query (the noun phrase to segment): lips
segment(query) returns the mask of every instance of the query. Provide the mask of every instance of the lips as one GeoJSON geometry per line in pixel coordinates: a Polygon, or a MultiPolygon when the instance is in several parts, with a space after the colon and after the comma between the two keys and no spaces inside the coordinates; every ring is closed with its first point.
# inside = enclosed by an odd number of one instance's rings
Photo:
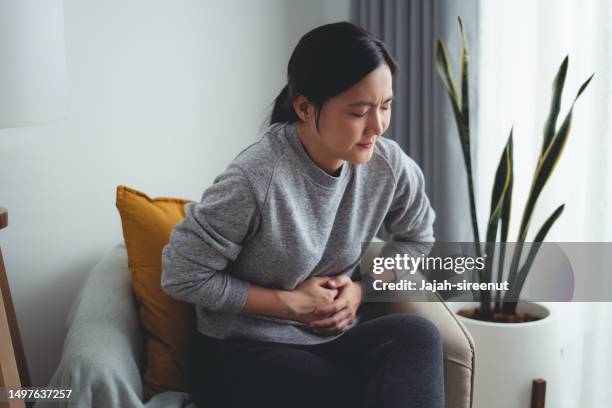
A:
{"type": "Polygon", "coordinates": [[[356,145],[360,147],[363,148],[368,148],[372,147],[373,143],[374,142],[371,142],[367,143],[361,143],[356,145]]]}

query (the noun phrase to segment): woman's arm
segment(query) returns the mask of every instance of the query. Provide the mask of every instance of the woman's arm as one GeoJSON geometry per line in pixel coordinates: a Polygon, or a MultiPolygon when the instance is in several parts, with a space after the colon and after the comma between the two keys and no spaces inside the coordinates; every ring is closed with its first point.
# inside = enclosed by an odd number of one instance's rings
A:
{"type": "Polygon", "coordinates": [[[422,171],[413,159],[408,156],[398,145],[394,143],[394,148],[390,149],[391,165],[394,170],[395,190],[391,205],[384,219],[384,229],[391,234],[391,238],[383,246],[378,256],[383,257],[393,257],[405,254],[416,257],[428,254],[431,250],[435,241],[433,226],[436,216],[425,191],[425,179],[422,171]]]}
{"type": "Polygon", "coordinates": [[[320,277],[316,276],[308,279],[303,282],[293,291],[278,290],[252,285],[249,286],[248,297],[241,313],[264,315],[305,322],[309,322],[322,317],[319,315],[315,315],[314,311],[318,307],[331,304],[338,293],[337,289],[325,286],[332,277],[320,277]]]}
{"type": "Polygon", "coordinates": [[[185,219],[172,230],[170,241],[162,253],[162,289],[171,297],[213,310],[229,313],[243,313],[264,315],[306,322],[315,317],[311,314],[316,307],[331,303],[339,290],[322,286],[331,278],[327,277],[313,277],[303,282],[293,291],[276,290],[253,285],[224,271],[229,262],[237,258],[244,243],[257,232],[260,221],[259,207],[252,186],[240,168],[230,165],[205,192],[200,203],[191,203],[185,206],[185,219]]]}
{"type": "Polygon", "coordinates": [[[291,310],[281,290],[272,289],[250,284],[248,295],[246,302],[242,311],[243,313],[265,315],[283,318],[291,319],[291,310]]]}
{"type": "Polygon", "coordinates": [[[161,285],[164,292],[175,299],[201,306],[207,309],[229,313],[238,313],[243,309],[249,290],[248,283],[224,271],[230,262],[236,260],[245,242],[257,232],[260,222],[260,213],[255,195],[249,181],[240,168],[231,164],[203,194],[201,203],[190,203],[185,206],[185,218],[172,229],[169,243],[163,248],[161,285]]]}
{"type": "Polygon", "coordinates": [[[434,242],[433,226],[436,216],[428,198],[426,192],[424,175],[418,164],[397,146],[393,151],[393,163],[396,186],[392,203],[384,220],[385,229],[393,235],[393,241],[403,242],[426,243],[434,242]]]}

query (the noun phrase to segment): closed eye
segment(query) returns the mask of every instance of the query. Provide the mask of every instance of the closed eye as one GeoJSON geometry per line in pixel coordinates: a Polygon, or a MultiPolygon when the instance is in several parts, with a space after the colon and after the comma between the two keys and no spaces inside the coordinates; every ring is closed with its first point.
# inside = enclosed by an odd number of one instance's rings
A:
{"type": "MultiPolygon", "coordinates": [[[[352,116],[358,117],[360,118],[365,116],[368,112],[369,111],[366,111],[362,113],[351,113],[352,116]]],[[[389,102],[389,104],[385,106],[381,106],[380,110],[386,111],[390,109],[391,108],[391,104],[389,102]]]]}

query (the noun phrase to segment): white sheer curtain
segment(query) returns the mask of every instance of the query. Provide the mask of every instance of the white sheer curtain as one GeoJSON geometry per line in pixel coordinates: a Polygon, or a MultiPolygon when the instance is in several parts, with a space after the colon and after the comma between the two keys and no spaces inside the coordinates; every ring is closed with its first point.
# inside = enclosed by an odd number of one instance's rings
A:
{"type": "MultiPolygon", "coordinates": [[[[541,145],[543,125],[548,112],[553,78],[565,55],[569,55],[569,68],[564,90],[561,117],[565,115],[580,85],[594,71],[596,76],[575,106],[571,133],[563,154],[539,201],[532,223],[532,229],[538,228],[559,204],[566,203],[565,211],[548,235],[547,240],[557,242],[585,242],[612,241],[612,29],[612,0],[499,0],[481,2],[479,55],[478,102],[479,107],[478,134],[475,150],[478,206],[481,226],[485,224],[494,172],[510,130],[514,126],[515,181],[513,199],[513,225],[509,240],[516,240],[518,226],[541,145]]],[[[558,313],[563,354],[563,407],[609,408],[612,400],[612,303],[551,303],[551,307],[558,313]]],[[[610,274],[610,265],[605,269],[592,271],[592,279],[604,280],[604,274],[610,274]]]]}

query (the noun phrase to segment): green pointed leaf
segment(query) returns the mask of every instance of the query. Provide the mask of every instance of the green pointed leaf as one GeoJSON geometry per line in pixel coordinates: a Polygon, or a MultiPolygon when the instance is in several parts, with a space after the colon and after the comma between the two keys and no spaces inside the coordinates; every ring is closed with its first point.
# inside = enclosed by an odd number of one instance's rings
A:
{"type": "Polygon", "coordinates": [[[504,201],[504,198],[510,183],[511,171],[511,160],[510,155],[512,143],[512,133],[511,133],[505,148],[501,156],[496,173],[491,198],[491,211],[486,234],[486,254],[487,256],[483,275],[486,282],[492,282],[492,264],[495,254],[495,244],[499,223],[504,201]]]}
{"type": "Polygon", "coordinates": [[[461,128],[463,120],[462,116],[460,103],[455,84],[452,75],[448,57],[448,54],[444,45],[440,40],[438,40],[436,50],[435,66],[439,76],[446,88],[450,99],[453,112],[460,137],[464,159],[466,154],[461,134],[461,128]]]}
{"type": "Polygon", "coordinates": [[[573,112],[573,107],[564,120],[557,134],[553,138],[548,148],[543,155],[536,171],[537,176],[533,187],[534,195],[532,208],[544,187],[544,186],[550,177],[559,160],[567,141],[571,127],[573,112]]]}
{"type": "Polygon", "coordinates": [[[457,90],[452,75],[447,51],[442,41],[438,39],[436,49],[435,66],[439,76],[446,88],[451,100],[451,102],[458,111],[461,112],[457,90]]]}
{"type": "Polygon", "coordinates": [[[511,160],[512,132],[511,132],[506,145],[500,159],[496,173],[492,191],[490,215],[486,238],[487,242],[495,242],[497,234],[498,226],[503,206],[505,195],[509,186],[512,173],[511,160]]]}
{"type": "Polygon", "coordinates": [[[593,73],[581,86],[579,90],[575,99],[574,103],[587,87],[593,78],[595,74],[593,73]]]}
{"type": "Polygon", "coordinates": [[[548,147],[542,154],[538,162],[525,208],[523,214],[519,231],[519,235],[518,244],[514,252],[509,276],[509,280],[512,282],[516,279],[518,272],[518,265],[522,251],[522,243],[526,238],[532,214],[540,194],[551,175],[564,149],[571,127],[572,116],[575,103],[591,81],[593,74],[581,86],[560,128],[554,135],[550,142],[548,147]]]}
{"type": "Polygon", "coordinates": [[[470,210],[474,235],[474,241],[476,245],[476,254],[480,257],[480,240],[477,220],[473,182],[471,154],[470,117],[469,86],[469,54],[465,32],[462,20],[458,17],[462,42],[462,48],[460,69],[461,87],[461,123],[459,127],[459,131],[462,148],[468,179],[468,184],[470,204],[470,210]]]}
{"type": "Polygon", "coordinates": [[[543,242],[547,234],[554,223],[560,216],[564,210],[564,203],[557,208],[545,222],[540,229],[534,238],[534,242],[543,242]]]}
{"type": "MultiPolygon", "coordinates": [[[[510,174],[508,186],[504,195],[500,219],[501,226],[500,229],[500,251],[498,259],[497,274],[497,282],[501,284],[503,276],[506,253],[506,244],[509,230],[511,215],[511,206],[513,187],[514,176],[513,157],[513,127],[510,132],[508,144],[509,156],[509,172],[510,174]]],[[[495,302],[497,311],[501,306],[501,291],[496,291],[495,302]]]]}
{"type": "MultiPolygon", "coordinates": [[[[435,64],[436,70],[446,88],[451,101],[459,136],[467,174],[469,201],[470,199],[470,212],[472,225],[474,236],[474,243],[477,256],[480,256],[481,251],[479,243],[480,242],[476,212],[472,172],[471,159],[469,119],[469,92],[464,92],[465,102],[460,101],[456,86],[452,76],[447,50],[441,40],[438,39],[436,47],[435,64]]],[[[462,55],[462,87],[468,88],[467,65],[467,52],[464,42],[464,52],[462,55]]]]}
{"type": "Polygon", "coordinates": [[[581,86],[561,126],[550,142],[548,147],[539,160],[534,184],[532,189],[533,197],[530,195],[528,204],[530,209],[529,216],[530,216],[536,201],[555,168],[566,144],[572,124],[573,110],[575,103],[586,88],[594,76],[592,74],[581,86]]]}
{"type": "Polygon", "coordinates": [[[464,27],[462,19],[459,16],[457,17],[460,28],[462,43],[463,48],[467,50],[467,42],[464,27]]]}
{"type": "Polygon", "coordinates": [[[571,127],[574,106],[576,102],[588,85],[593,77],[592,74],[581,86],[561,126],[551,139],[547,148],[541,156],[537,166],[534,181],[528,202],[529,214],[529,218],[537,200],[546,183],[550,177],[562,153],[567,141],[571,127]]]}
{"type": "Polygon", "coordinates": [[[508,145],[509,161],[509,184],[505,194],[504,195],[504,199],[502,207],[501,220],[501,242],[507,242],[511,216],[511,206],[513,186],[514,178],[513,155],[513,127],[510,132],[508,145]]]}
{"type": "Polygon", "coordinates": [[[461,80],[461,110],[462,116],[461,133],[461,137],[464,153],[469,156],[470,148],[470,127],[469,78],[469,57],[466,38],[461,18],[458,18],[461,34],[462,41],[461,68],[461,72],[460,76],[461,80]]]}
{"type": "Polygon", "coordinates": [[[553,91],[549,115],[545,123],[544,130],[543,145],[542,143],[541,155],[548,147],[550,142],[554,135],[556,128],[556,122],[560,110],[562,94],[567,72],[568,62],[568,56],[566,56],[558,70],[558,71],[553,82],[553,91]]]}
{"type": "Polygon", "coordinates": [[[523,287],[530,270],[536,257],[541,245],[550,229],[563,212],[564,208],[564,204],[562,204],[552,213],[542,226],[536,235],[533,245],[531,247],[525,262],[521,268],[516,281],[512,283],[509,289],[510,295],[509,294],[510,301],[517,300],[523,287]]]}

